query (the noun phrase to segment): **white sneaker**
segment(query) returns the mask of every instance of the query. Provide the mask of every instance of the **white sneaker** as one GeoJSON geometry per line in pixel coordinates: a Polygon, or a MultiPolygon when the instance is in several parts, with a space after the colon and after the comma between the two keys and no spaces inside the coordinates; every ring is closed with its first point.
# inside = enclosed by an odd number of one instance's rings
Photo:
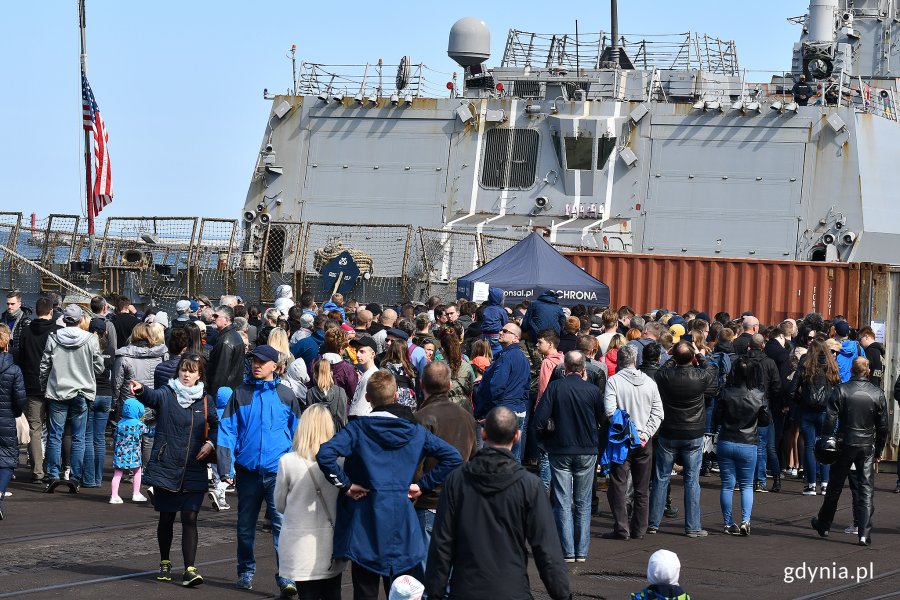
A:
{"type": "Polygon", "coordinates": [[[221,510],[220,500],[215,492],[209,491],[207,495],[211,501],[212,507],[217,511],[221,510]]]}
{"type": "Polygon", "coordinates": [[[827,492],[828,484],[826,483],[822,483],[820,489],[820,494],[821,496],[825,496],[827,492]]]}
{"type": "Polygon", "coordinates": [[[123,504],[123,501],[121,497],[117,496],[111,496],[109,502],[111,504],[123,504]]]}
{"type": "Polygon", "coordinates": [[[851,525],[844,529],[844,533],[847,534],[854,535],[858,535],[858,527],[851,525]]]}
{"type": "Polygon", "coordinates": [[[67,481],[70,479],[71,469],[70,467],[66,467],[62,476],[63,480],[67,481]]]}
{"type": "Polygon", "coordinates": [[[132,501],[135,502],[147,502],[148,498],[143,495],[139,493],[132,495],[132,501]]]}

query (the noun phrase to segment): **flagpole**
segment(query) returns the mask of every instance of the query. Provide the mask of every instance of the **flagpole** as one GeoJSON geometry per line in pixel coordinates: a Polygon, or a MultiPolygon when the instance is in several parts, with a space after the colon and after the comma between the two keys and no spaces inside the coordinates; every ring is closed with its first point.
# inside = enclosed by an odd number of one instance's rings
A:
{"type": "MultiPolygon", "coordinates": [[[[92,168],[91,147],[91,132],[84,129],[84,146],[86,198],[86,203],[88,223],[89,245],[89,249],[88,260],[92,260],[94,251],[94,236],[95,232],[93,204],[92,168]]],[[[87,70],[86,39],[85,31],[86,29],[85,0],[79,0],[79,15],[80,45],[81,49],[80,60],[81,69],[85,75],[87,70]]],[[[82,114],[82,122],[84,118],[82,114]]]]}

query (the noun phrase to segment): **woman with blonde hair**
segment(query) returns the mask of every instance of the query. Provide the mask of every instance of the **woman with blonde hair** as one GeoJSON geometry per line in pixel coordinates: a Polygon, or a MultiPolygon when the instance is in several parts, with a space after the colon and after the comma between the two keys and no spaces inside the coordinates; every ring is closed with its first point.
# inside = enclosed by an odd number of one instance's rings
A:
{"type": "Polygon", "coordinates": [[[283,376],[294,360],[293,354],[290,352],[289,343],[289,339],[286,332],[280,328],[275,328],[269,332],[267,344],[274,348],[280,353],[279,370],[279,375],[283,376]]]}
{"type": "Polygon", "coordinates": [[[622,334],[616,334],[611,339],[607,351],[604,356],[604,360],[607,366],[609,378],[616,373],[617,365],[618,349],[626,344],[627,340],[622,334]]]}
{"type": "MultiPolygon", "coordinates": [[[[283,517],[278,553],[279,572],[277,576],[297,582],[298,597],[321,600],[340,600],[342,573],[346,565],[345,560],[332,560],[334,529],[337,506],[338,487],[331,485],[316,463],[316,455],[321,445],[333,437],[335,430],[332,416],[325,404],[314,404],[304,412],[293,441],[293,452],[286,453],[280,458],[274,496],[276,507],[283,517]]],[[[328,368],[328,361],[320,361],[323,370],[328,368]]]]}
{"type": "Polygon", "coordinates": [[[695,353],[704,356],[709,356],[711,351],[706,341],[706,337],[702,331],[696,330],[692,330],[690,333],[691,342],[695,353]]]}
{"type": "MultiPolygon", "coordinates": [[[[163,342],[163,335],[160,327],[144,323],[137,323],[131,333],[127,345],[117,350],[113,366],[111,391],[116,414],[120,416],[122,407],[128,398],[134,398],[131,389],[131,383],[136,382],[153,389],[155,368],[168,358],[168,351],[163,342]]],[[[147,409],[142,420],[147,424],[151,432],[142,436],[143,467],[147,466],[150,456],[156,419],[155,410],[147,409]]]]}
{"type": "Polygon", "coordinates": [[[349,401],[344,390],[335,384],[332,374],[331,364],[326,360],[316,362],[313,371],[313,377],[310,381],[305,403],[308,407],[317,404],[323,404],[328,407],[334,420],[335,430],[339,430],[346,424],[348,419],[347,414],[349,401]]]}

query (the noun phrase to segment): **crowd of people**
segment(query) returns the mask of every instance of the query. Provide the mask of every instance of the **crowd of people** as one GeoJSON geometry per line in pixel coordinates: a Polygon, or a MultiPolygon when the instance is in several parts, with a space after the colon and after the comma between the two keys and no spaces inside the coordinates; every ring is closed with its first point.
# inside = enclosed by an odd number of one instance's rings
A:
{"type": "MultiPolygon", "coordinates": [[[[869,326],[856,330],[841,316],[828,321],[815,313],[763,327],[754,315],[656,309],[640,315],[629,307],[562,307],[552,292],[510,307],[500,289],[491,288],[486,302],[367,304],[335,294],[320,307],[309,291],[298,296],[285,284],[270,307],[247,305],[237,296],[181,298],[173,316],[152,307],[139,312],[127,297],[94,297],[88,306],[62,305],[57,297],[40,297],[31,310],[11,291],[0,324],[0,506],[25,444],[31,482],[51,490],[61,480],[78,489],[104,486],[103,468],[111,457],[110,505],[122,504],[121,485],[131,483],[131,502],[151,502],[158,515],[159,581],[171,581],[174,523],[180,513],[184,587],[204,582],[196,567],[199,512],[207,500],[215,510],[230,510],[227,492],[237,496],[237,589],[253,589],[256,566],[254,547],[260,511],[264,505],[277,559],[276,583],[283,597],[338,599],[348,565],[355,598],[400,597],[530,597],[526,545],[551,598],[570,598],[567,563],[583,562],[589,556],[591,515],[600,512],[598,491],[605,487],[613,526],[603,539],[639,539],[658,532],[665,518],[677,517],[669,479],[678,472],[683,476],[684,535],[705,538],[700,509],[700,479],[719,474],[723,533],[749,536],[754,493],[781,492],[782,477],[803,478],[803,495],[825,497],[811,527],[827,537],[844,483],[849,476],[859,544],[871,545],[874,463],[879,462],[888,434],[882,346],[869,326]],[[489,558],[459,549],[491,546],[489,558]],[[734,491],[740,492],[740,518],[733,511],[734,491]]],[[[683,598],[677,556],[660,550],[649,561],[649,587],[633,597],[683,598]]]]}

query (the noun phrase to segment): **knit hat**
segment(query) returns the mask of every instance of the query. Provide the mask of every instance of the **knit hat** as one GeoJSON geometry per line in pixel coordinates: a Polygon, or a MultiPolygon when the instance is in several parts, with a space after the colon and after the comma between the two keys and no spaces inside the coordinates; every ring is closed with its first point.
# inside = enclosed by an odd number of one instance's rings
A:
{"type": "Polygon", "coordinates": [[[420,600],[424,592],[424,585],[414,577],[408,575],[404,575],[394,580],[389,593],[388,600],[420,600]]]}
{"type": "Polygon", "coordinates": [[[677,344],[685,333],[685,329],[683,325],[679,324],[669,326],[669,332],[673,337],[673,343],[677,344]]]}
{"type": "Polygon", "coordinates": [[[848,337],[850,333],[850,324],[846,321],[841,320],[839,321],[835,321],[834,324],[835,334],[842,337],[848,337]]]}
{"type": "Polygon", "coordinates": [[[696,318],[699,319],[706,321],[708,323],[712,322],[711,321],[709,316],[708,313],[704,312],[701,312],[697,313],[696,318]]]}
{"type": "Polygon", "coordinates": [[[163,326],[163,328],[169,328],[169,319],[168,314],[164,311],[158,311],[154,316],[152,322],[159,324],[163,326]]]}
{"type": "Polygon", "coordinates": [[[680,568],[681,566],[678,556],[673,552],[663,549],[653,552],[648,562],[647,576],[649,585],[679,585],[680,568]]]}

